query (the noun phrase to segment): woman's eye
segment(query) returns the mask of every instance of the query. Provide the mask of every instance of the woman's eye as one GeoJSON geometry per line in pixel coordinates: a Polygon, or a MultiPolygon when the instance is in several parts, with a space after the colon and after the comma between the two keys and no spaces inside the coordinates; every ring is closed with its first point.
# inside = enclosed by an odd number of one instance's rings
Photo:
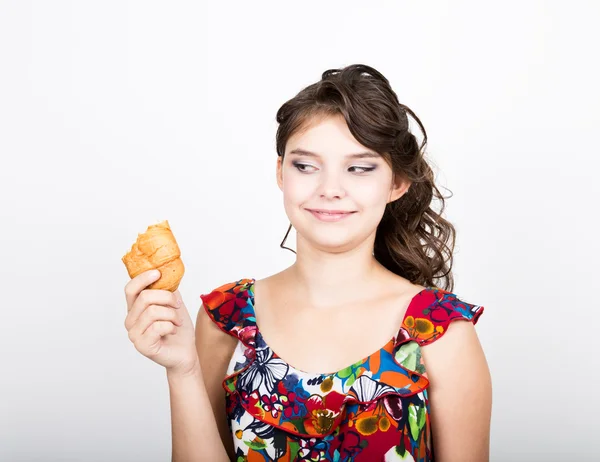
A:
{"type": "Polygon", "coordinates": [[[314,167],[308,164],[305,164],[297,162],[294,162],[292,163],[295,168],[301,172],[307,173],[306,167],[310,167],[314,168],[314,167]]]}
{"type": "Polygon", "coordinates": [[[357,166],[353,166],[349,168],[352,169],[357,169],[361,170],[357,173],[366,173],[375,170],[375,167],[365,167],[357,166]]]}
{"type": "MultiPolygon", "coordinates": [[[[292,165],[299,171],[304,173],[308,173],[316,170],[317,168],[311,165],[298,162],[292,162],[292,165]]],[[[369,172],[375,170],[376,167],[356,166],[352,166],[348,168],[352,173],[356,173],[360,174],[369,172]]]]}

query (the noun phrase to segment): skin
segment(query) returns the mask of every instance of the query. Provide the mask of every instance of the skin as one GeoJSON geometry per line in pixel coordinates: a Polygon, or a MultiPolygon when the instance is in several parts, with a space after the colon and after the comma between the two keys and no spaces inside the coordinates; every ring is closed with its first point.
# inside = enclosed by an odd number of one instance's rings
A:
{"type": "MultiPolygon", "coordinates": [[[[372,254],[376,230],[388,202],[399,199],[410,187],[409,181],[394,173],[382,157],[350,158],[350,154],[372,152],[355,139],[341,116],[318,118],[288,140],[284,159],[277,158],[276,181],[283,195],[285,211],[296,231],[296,262],[283,271],[255,282],[256,322],[267,344],[283,359],[300,370],[317,373],[337,371],[378,350],[396,334],[411,298],[424,288],[391,272],[377,262],[372,254]],[[355,212],[339,222],[321,222],[306,209],[336,209],[355,212]]],[[[472,323],[457,321],[441,339],[422,348],[430,386],[431,421],[436,460],[442,462],[489,461],[489,434],[491,411],[491,380],[484,354],[472,323]]],[[[203,376],[224,445],[231,457],[233,449],[224,414],[224,393],[221,382],[236,342],[232,337],[220,331],[208,318],[203,307],[198,314],[196,339],[203,376]]]]}
{"type": "MultiPolygon", "coordinates": [[[[130,340],[139,352],[158,364],[165,367],[169,389],[172,430],[172,462],[197,461],[226,462],[231,459],[222,441],[222,431],[212,412],[205,412],[213,404],[210,400],[196,349],[200,347],[205,351],[209,351],[203,342],[209,341],[214,333],[210,331],[195,345],[195,329],[186,307],[178,290],[172,293],[166,290],[145,289],[160,276],[160,272],[146,271],[132,279],[125,285],[125,295],[127,303],[127,314],[124,323],[130,340]]],[[[222,350],[218,349],[215,355],[218,364],[224,364],[224,359],[219,354],[222,350]]],[[[226,350],[224,339],[220,338],[221,346],[226,350]]],[[[202,326],[196,326],[196,331],[202,331],[202,326]]]]}

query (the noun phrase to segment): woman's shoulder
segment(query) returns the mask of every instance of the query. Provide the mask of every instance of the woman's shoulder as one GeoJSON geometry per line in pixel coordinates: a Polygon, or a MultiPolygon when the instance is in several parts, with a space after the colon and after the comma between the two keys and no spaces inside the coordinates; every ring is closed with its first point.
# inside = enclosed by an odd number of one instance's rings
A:
{"type": "Polygon", "coordinates": [[[222,284],[208,292],[200,295],[203,306],[212,321],[224,331],[233,335],[247,325],[255,320],[252,301],[253,295],[252,291],[255,280],[254,278],[242,278],[227,282],[222,284]]]}
{"type": "Polygon", "coordinates": [[[455,293],[434,286],[426,288],[417,294],[407,309],[402,325],[403,332],[422,346],[432,343],[442,337],[447,331],[452,322],[459,320],[476,324],[484,310],[484,306],[468,302],[461,298],[455,293]]]}
{"type": "Polygon", "coordinates": [[[201,294],[200,296],[203,300],[206,299],[210,300],[210,297],[213,297],[219,294],[230,293],[239,293],[246,289],[255,282],[255,278],[242,278],[229,281],[219,285],[208,292],[201,294]]]}

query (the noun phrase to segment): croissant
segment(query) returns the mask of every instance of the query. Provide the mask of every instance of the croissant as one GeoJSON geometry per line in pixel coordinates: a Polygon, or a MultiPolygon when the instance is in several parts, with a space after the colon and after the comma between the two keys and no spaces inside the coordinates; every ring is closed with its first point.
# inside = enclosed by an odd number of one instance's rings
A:
{"type": "Polygon", "coordinates": [[[177,290],[185,271],[183,263],[180,257],[180,250],[167,221],[165,220],[156,224],[148,226],[146,232],[138,234],[137,240],[132,246],[130,251],[125,254],[122,258],[130,277],[133,278],[145,271],[157,269],[162,273],[160,278],[146,288],[151,289],[161,289],[173,292],[177,290]]]}

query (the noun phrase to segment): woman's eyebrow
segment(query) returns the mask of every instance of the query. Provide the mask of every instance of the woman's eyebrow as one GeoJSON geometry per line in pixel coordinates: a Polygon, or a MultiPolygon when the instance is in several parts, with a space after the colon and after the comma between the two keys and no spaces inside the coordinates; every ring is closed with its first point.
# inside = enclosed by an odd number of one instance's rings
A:
{"type": "MultiPolygon", "coordinates": [[[[346,158],[380,158],[381,156],[375,152],[367,151],[368,152],[363,152],[345,155],[346,158]]],[[[304,156],[313,157],[322,157],[317,153],[306,150],[298,148],[293,150],[288,153],[293,154],[304,156]]]]}

